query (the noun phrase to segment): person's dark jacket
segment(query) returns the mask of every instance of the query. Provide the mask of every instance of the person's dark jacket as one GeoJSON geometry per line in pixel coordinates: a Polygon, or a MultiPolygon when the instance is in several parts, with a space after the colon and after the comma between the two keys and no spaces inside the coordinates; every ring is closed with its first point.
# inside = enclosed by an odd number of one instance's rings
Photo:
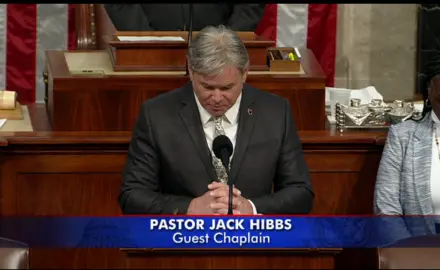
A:
{"type": "MultiPolygon", "coordinates": [[[[188,31],[189,23],[190,4],[105,4],[105,8],[117,31],[188,31]]],[[[241,4],[219,3],[211,4],[193,4],[193,30],[198,31],[207,26],[211,26],[225,25],[236,31],[255,31],[264,13],[265,8],[265,4],[241,4]]]]}
{"type": "MultiPolygon", "coordinates": [[[[191,200],[208,192],[208,185],[217,177],[211,159],[211,155],[204,132],[191,81],[182,87],[148,100],[142,105],[134,129],[123,174],[119,203],[123,214],[186,214],[191,200]]],[[[308,214],[312,211],[314,196],[309,171],[304,156],[289,102],[283,98],[244,84],[240,106],[236,144],[232,161],[229,179],[245,198],[251,200],[260,214],[308,214]]]]}

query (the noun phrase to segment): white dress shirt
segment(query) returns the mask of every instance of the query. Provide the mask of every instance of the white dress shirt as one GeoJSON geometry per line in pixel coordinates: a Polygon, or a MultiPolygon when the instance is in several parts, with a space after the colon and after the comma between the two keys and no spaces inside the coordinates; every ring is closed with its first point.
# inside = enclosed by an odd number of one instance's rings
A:
{"type": "MultiPolygon", "coordinates": [[[[238,125],[239,110],[241,101],[242,94],[240,94],[233,106],[223,115],[223,120],[222,122],[225,134],[231,141],[235,150],[238,125]]],[[[209,113],[200,103],[196,95],[195,98],[200,115],[201,120],[207,144],[212,153],[212,144],[214,139],[215,127],[214,119],[209,113]]],[[[258,214],[255,205],[249,199],[249,201],[252,206],[254,214],[258,214]]]]}
{"type": "MultiPolygon", "coordinates": [[[[433,121],[436,128],[434,131],[432,143],[432,153],[431,174],[430,178],[431,190],[431,196],[433,201],[433,205],[434,215],[440,215],[440,163],[439,152],[440,150],[436,143],[435,138],[437,137],[440,143],[440,120],[432,110],[431,116],[433,121]],[[435,134],[435,130],[437,130],[437,134],[435,134]]],[[[440,222],[440,217],[436,217],[436,222],[440,222]]]]}

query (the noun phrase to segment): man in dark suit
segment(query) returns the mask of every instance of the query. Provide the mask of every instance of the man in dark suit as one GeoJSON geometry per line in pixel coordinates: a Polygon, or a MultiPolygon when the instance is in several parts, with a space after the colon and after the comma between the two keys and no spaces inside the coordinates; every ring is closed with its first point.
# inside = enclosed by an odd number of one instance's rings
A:
{"type": "MultiPolygon", "coordinates": [[[[189,21],[189,9],[190,4],[105,4],[105,8],[117,31],[188,31],[189,21]]],[[[232,29],[236,31],[255,31],[264,13],[265,8],[265,4],[240,4],[222,3],[221,2],[209,4],[193,4],[194,8],[193,19],[193,30],[198,31],[207,26],[227,25],[232,29]]]]}
{"type": "Polygon", "coordinates": [[[234,184],[233,197],[234,214],[305,214],[311,211],[314,197],[300,142],[292,116],[290,106],[287,100],[251,87],[245,83],[249,66],[249,58],[246,48],[236,33],[224,27],[206,27],[197,35],[191,44],[188,53],[188,61],[191,81],[182,87],[149,100],[142,105],[134,130],[123,175],[123,180],[119,202],[124,214],[226,214],[228,207],[228,180],[234,184]],[[219,135],[227,135],[234,146],[229,179],[225,175],[225,169],[212,152],[212,140],[219,135]]]}

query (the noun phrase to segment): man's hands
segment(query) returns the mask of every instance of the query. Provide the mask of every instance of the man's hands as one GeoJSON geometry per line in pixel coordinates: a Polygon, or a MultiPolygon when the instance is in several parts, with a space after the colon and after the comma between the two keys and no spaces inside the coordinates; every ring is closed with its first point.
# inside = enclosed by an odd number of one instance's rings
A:
{"type": "MultiPolygon", "coordinates": [[[[192,200],[190,204],[188,209],[187,214],[192,215],[196,214],[200,215],[219,214],[227,214],[228,210],[229,196],[229,186],[226,184],[217,182],[213,182],[208,185],[208,192],[201,196],[192,200]]],[[[241,192],[234,187],[233,192],[233,201],[232,199],[233,214],[240,215],[253,214],[253,209],[251,203],[246,199],[241,196],[241,192]]]]}
{"type": "MultiPolygon", "coordinates": [[[[211,193],[215,200],[211,207],[214,211],[214,213],[219,214],[227,214],[228,210],[229,196],[229,187],[227,184],[216,182],[212,182],[208,187],[211,193]]],[[[240,191],[234,187],[233,190],[233,197],[232,202],[233,214],[244,215],[253,214],[253,209],[249,201],[241,196],[241,191],[240,191]]]]}

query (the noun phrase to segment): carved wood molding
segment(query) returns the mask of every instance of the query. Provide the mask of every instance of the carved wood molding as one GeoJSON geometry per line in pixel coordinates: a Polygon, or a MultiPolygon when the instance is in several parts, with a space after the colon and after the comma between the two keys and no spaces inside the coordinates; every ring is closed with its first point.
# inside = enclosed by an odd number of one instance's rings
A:
{"type": "Polygon", "coordinates": [[[77,4],[75,10],[76,36],[77,34],[77,50],[92,50],[96,48],[96,33],[95,10],[95,4],[77,4]]]}

